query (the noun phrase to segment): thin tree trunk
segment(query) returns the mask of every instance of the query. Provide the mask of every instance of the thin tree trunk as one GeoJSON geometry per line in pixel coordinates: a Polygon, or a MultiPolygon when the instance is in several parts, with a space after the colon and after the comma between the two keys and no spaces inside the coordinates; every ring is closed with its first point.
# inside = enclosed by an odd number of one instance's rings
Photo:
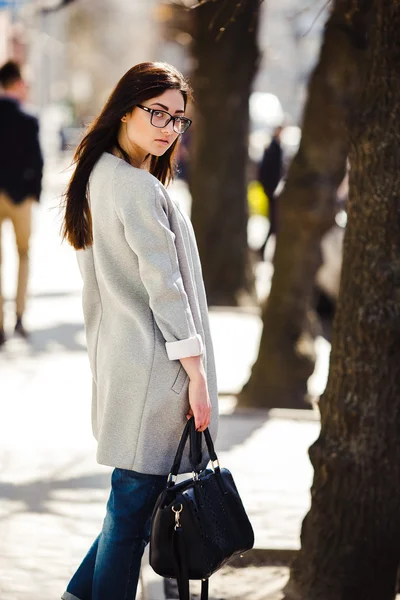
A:
{"type": "Polygon", "coordinates": [[[334,222],[337,188],[344,176],[348,147],[346,124],[358,79],[356,68],[356,50],[351,36],[353,29],[344,12],[352,0],[340,0],[327,23],[319,62],[312,76],[304,116],[300,148],[290,167],[285,188],[278,201],[278,231],[271,291],[262,313],[263,329],[258,356],[250,377],[239,396],[239,405],[268,407],[311,408],[307,401],[307,381],[316,364],[314,344],[316,315],[310,310],[315,278],[321,259],[321,238],[334,222]]]}
{"type": "Polygon", "coordinates": [[[400,89],[399,76],[400,54],[400,3],[386,0],[376,0],[371,3],[366,23],[368,46],[366,57],[368,75],[362,96],[350,124],[351,144],[350,196],[341,290],[334,328],[330,374],[326,392],[320,404],[322,421],[320,437],[309,452],[315,470],[311,509],[304,521],[302,529],[302,548],[293,568],[286,596],[291,600],[394,600],[396,573],[400,557],[400,517],[399,500],[400,478],[400,181],[400,89]]]}
{"type": "Polygon", "coordinates": [[[209,304],[235,305],[241,302],[241,298],[252,291],[253,283],[248,261],[246,179],[249,116],[248,103],[251,86],[256,70],[259,56],[256,39],[259,9],[259,0],[243,0],[237,3],[219,0],[205,3],[193,10],[193,31],[194,39],[192,50],[195,66],[192,80],[195,94],[196,110],[193,153],[191,167],[192,218],[203,266],[203,273],[209,304]]]}

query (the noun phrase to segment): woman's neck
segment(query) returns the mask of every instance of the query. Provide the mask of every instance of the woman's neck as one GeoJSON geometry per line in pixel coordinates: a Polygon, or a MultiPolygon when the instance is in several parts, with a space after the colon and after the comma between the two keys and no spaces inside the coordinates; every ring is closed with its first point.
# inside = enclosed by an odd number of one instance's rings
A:
{"type": "Polygon", "coordinates": [[[117,140],[116,147],[120,158],[122,158],[128,162],[133,166],[137,168],[143,168],[146,160],[147,156],[143,149],[138,146],[132,143],[126,135],[123,129],[119,133],[117,140]]]}
{"type": "Polygon", "coordinates": [[[150,155],[146,155],[143,161],[139,162],[138,160],[134,160],[130,154],[120,145],[119,141],[118,139],[115,145],[112,149],[111,153],[118,158],[124,160],[133,166],[140,169],[149,170],[150,159],[150,155]]]}

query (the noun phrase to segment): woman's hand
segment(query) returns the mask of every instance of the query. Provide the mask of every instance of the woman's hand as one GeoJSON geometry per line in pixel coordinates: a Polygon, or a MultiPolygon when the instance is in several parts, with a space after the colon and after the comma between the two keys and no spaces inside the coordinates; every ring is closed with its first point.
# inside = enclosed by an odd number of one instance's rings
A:
{"type": "Polygon", "coordinates": [[[194,416],[195,422],[195,427],[197,431],[204,431],[208,426],[210,422],[211,412],[211,405],[208,392],[206,379],[200,379],[198,380],[190,380],[189,385],[189,399],[190,409],[188,414],[186,415],[188,419],[194,416]]]}
{"type": "Polygon", "coordinates": [[[206,376],[200,356],[196,356],[182,359],[180,359],[181,363],[188,375],[190,380],[188,390],[190,409],[186,416],[189,420],[194,415],[196,430],[202,432],[207,428],[210,422],[211,412],[211,405],[209,397],[206,376]]]}

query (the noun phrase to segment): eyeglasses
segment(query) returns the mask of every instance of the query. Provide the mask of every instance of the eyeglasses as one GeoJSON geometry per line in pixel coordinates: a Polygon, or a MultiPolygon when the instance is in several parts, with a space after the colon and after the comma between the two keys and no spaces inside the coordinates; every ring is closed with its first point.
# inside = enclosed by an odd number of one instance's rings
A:
{"type": "Polygon", "coordinates": [[[147,112],[149,112],[151,115],[150,123],[154,126],[158,128],[163,128],[167,126],[173,120],[173,129],[177,134],[182,134],[189,128],[192,123],[192,120],[186,117],[180,116],[174,116],[166,111],[156,109],[152,109],[138,104],[136,106],[147,112]]]}

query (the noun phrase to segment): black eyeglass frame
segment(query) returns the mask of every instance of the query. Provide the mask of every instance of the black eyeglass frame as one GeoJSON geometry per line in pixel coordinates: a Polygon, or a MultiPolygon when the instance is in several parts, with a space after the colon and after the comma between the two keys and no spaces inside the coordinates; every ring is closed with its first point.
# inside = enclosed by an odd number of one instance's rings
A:
{"type": "Polygon", "coordinates": [[[183,116],[173,116],[168,112],[162,109],[154,109],[138,104],[136,106],[147,112],[151,113],[151,117],[150,121],[151,125],[157,128],[163,128],[167,126],[173,120],[173,128],[175,132],[181,135],[186,132],[192,123],[192,120],[187,117],[183,116]],[[162,126],[154,125],[153,121],[153,117],[155,112],[161,112],[166,114],[170,117],[162,126]],[[175,124],[178,119],[187,123],[188,123],[186,129],[182,132],[176,131],[175,124]]]}

